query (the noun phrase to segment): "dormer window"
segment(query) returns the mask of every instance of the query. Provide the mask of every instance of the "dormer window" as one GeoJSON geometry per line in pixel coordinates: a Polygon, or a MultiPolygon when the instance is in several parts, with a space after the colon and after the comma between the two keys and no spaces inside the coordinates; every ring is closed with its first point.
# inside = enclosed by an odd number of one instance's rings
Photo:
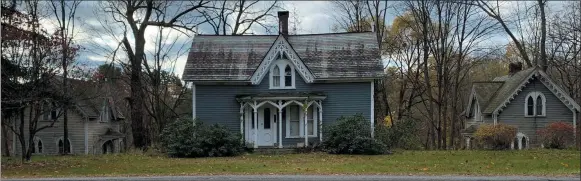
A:
{"type": "Polygon", "coordinates": [[[526,96],[525,103],[525,117],[545,116],[546,108],[546,100],[544,96],[541,92],[531,92],[526,96]]]}
{"type": "Polygon", "coordinates": [[[100,113],[100,122],[108,122],[113,119],[111,109],[108,103],[108,99],[106,98],[102,100],[104,101],[103,102],[100,113]]]}
{"type": "Polygon", "coordinates": [[[292,86],[293,82],[292,84],[292,71],[290,65],[286,65],[285,70],[285,85],[286,87],[291,86],[292,86]]]}
{"type": "Polygon", "coordinates": [[[52,121],[57,119],[58,117],[57,109],[55,104],[47,101],[42,103],[41,113],[42,115],[42,120],[47,121],[52,121]]]}
{"type": "Polygon", "coordinates": [[[272,77],[273,77],[272,79],[273,83],[272,87],[280,87],[280,69],[278,65],[275,65],[272,72],[272,77]]]}
{"type": "Polygon", "coordinates": [[[295,87],[295,73],[293,65],[289,62],[285,60],[279,60],[278,62],[273,65],[271,70],[270,71],[270,89],[294,89],[295,87]]]}

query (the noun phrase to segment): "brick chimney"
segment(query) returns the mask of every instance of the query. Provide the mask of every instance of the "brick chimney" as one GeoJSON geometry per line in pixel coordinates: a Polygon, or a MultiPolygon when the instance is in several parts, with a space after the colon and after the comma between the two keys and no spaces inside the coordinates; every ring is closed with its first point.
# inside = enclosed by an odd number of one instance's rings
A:
{"type": "Polygon", "coordinates": [[[288,25],[289,11],[280,11],[278,12],[279,24],[279,34],[286,35],[284,36],[288,35],[288,25]]]}
{"type": "Polygon", "coordinates": [[[523,66],[522,62],[518,62],[514,63],[510,63],[509,66],[509,75],[511,75],[511,76],[518,72],[522,70],[523,66]]]}

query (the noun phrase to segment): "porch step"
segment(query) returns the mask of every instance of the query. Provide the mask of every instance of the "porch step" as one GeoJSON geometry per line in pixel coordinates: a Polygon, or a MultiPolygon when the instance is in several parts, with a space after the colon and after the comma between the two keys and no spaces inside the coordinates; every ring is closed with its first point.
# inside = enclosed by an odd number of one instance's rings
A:
{"type": "Polygon", "coordinates": [[[254,151],[255,154],[271,155],[286,154],[291,154],[296,153],[296,150],[293,148],[255,148],[254,151]]]}

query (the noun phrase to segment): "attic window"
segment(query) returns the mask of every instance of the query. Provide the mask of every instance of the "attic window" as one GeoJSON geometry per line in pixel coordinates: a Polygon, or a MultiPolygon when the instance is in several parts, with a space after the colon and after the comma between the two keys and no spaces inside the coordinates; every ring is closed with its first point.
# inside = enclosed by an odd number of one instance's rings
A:
{"type": "Polygon", "coordinates": [[[100,113],[100,122],[108,122],[113,118],[111,108],[109,107],[108,100],[104,98],[100,113]]]}
{"type": "Polygon", "coordinates": [[[545,116],[546,108],[546,100],[544,96],[541,92],[531,92],[526,96],[525,103],[525,117],[544,116],[545,116]]]}
{"type": "Polygon", "coordinates": [[[58,115],[57,111],[58,111],[55,104],[51,102],[45,102],[43,103],[42,104],[42,109],[41,107],[42,120],[47,121],[52,121],[57,119],[58,115]]]}
{"type": "Polygon", "coordinates": [[[274,63],[270,71],[270,89],[295,89],[295,75],[294,66],[289,62],[285,60],[281,60],[274,63]]]}

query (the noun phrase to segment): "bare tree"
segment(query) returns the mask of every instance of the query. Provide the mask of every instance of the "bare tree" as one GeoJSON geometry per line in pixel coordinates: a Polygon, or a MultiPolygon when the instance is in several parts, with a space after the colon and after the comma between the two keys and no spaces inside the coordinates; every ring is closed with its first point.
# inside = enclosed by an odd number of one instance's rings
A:
{"type": "MultiPolygon", "coordinates": [[[[543,70],[547,71],[547,59],[545,46],[546,42],[546,15],[545,11],[546,1],[542,0],[537,0],[537,3],[535,7],[539,9],[539,11],[540,23],[541,24],[540,29],[535,31],[540,31],[541,37],[539,43],[538,42],[539,47],[540,57],[539,61],[535,61],[531,58],[529,53],[527,51],[527,47],[526,42],[524,42],[523,38],[518,39],[514,32],[520,30],[516,30],[511,27],[505,16],[501,16],[499,1],[493,3],[483,0],[479,0],[472,4],[478,5],[477,6],[490,17],[496,20],[501,26],[505,33],[507,33],[517,49],[521,57],[526,64],[530,67],[536,66],[540,66],[543,70]]],[[[522,32],[520,36],[524,36],[522,32]]],[[[529,16],[528,13],[524,16],[529,16]]],[[[527,10],[530,8],[526,8],[527,10]]]]}
{"type": "Polygon", "coordinates": [[[207,20],[207,24],[211,26],[215,35],[239,35],[246,34],[256,24],[264,28],[266,32],[270,32],[274,26],[263,23],[270,18],[277,18],[272,14],[274,10],[278,8],[278,2],[276,1],[271,2],[259,1],[235,0],[237,1],[213,1],[211,6],[214,7],[201,12],[207,20]],[[259,6],[263,5],[263,7],[259,6]]]}
{"type": "Polygon", "coordinates": [[[143,61],[146,61],[145,46],[146,43],[145,34],[146,29],[151,26],[167,27],[179,31],[194,31],[194,28],[207,21],[204,17],[202,11],[209,7],[209,1],[164,1],[142,0],[140,1],[127,0],[123,1],[109,1],[102,4],[105,12],[110,15],[115,22],[122,24],[124,29],[123,38],[120,45],[126,53],[130,68],[130,75],[131,98],[128,100],[131,108],[131,124],[134,146],[141,149],[147,149],[151,142],[149,132],[148,123],[143,119],[144,107],[144,99],[145,95],[143,91],[142,72],[143,61]],[[131,33],[131,40],[126,34],[131,33]]]}
{"type": "Polygon", "coordinates": [[[145,87],[144,87],[146,103],[144,107],[153,122],[151,123],[156,126],[151,129],[152,141],[158,141],[157,137],[169,122],[185,116],[179,112],[178,107],[185,105],[186,100],[184,98],[188,90],[178,77],[174,75],[175,67],[179,57],[187,55],[189,43],[179,41],[183,35],[179,35],[172,38],[170,36],[171,32],[161,26],[154,41],[155,45],[155,51],[147,53],[153,58],[153,62],[144,61],[144,75],[147,75],[143,78],[145,87]],[[163,70],[168,68],[169,71],[163,70]]]}
{"type": "MultiPolygon", "coordinates": [[[[58,109],[66,99],[55,85],[63,54],[60,50],[61,35],[57,33],[49,35],[38,21],[44,16],[42,7],[38,1],[26,1],[23,5],[23,13],[15,9],[9,9],[9,16],[3,16],[3,31],[2,44],[3,48],[2,55],[3,80],[2,93],[3,114],[9,112],[12,116],[2,120],[3,125],[8,127],[16,136],[20,143],[22,160],[29,161],[34,150],[34,138],[37,133],[54,125],[56,120],[63,114],[58,109]]],[[[67,60],[76,55],[76,49],[70,49],[66,52],[67,60]]]]}
{"type": "MultiPolygon", "coordinates": [[[[63,76],[62,83],[62,91],[63,95],[68,95],[68,84],[67,86],[69,66],[74,62],[74,59],[66,59],[69,57],[67,55],[72,44],[72,40],[74,36],[75,30],[75,20],[76,10],[79,5],[81,1],[74,0],[72,1],[66,1],[62,0],[58,1],[55,0],[50,3],[55,17],[56,17],[58,23],[61,40],[62,66],[62,72],[63,76]]],[[[65,100],[62,107],[63,117],[63,129],[64,136],[63,140],[67,140],[69,136],[68,131],[68,109],[71,103],[70,100],[65,100]]],[[[65,141],[64,144],[64,148],[70,147],[69,142],[65,141]]],[[[64,149],[63,154],[68,154],[69,149],[64,149]]]]}
{"type": "Polygon", "coordinates": [[[363,0],[351,0],[347,1],[332,1],[334,10],[337,14],[333,15],[337,23],[333,29],[336,31],[359,32],[370,31],[371,29],[370,23],[368,20],[369,15],[365,12],[368,11],[366,4],[363,0]]]}

